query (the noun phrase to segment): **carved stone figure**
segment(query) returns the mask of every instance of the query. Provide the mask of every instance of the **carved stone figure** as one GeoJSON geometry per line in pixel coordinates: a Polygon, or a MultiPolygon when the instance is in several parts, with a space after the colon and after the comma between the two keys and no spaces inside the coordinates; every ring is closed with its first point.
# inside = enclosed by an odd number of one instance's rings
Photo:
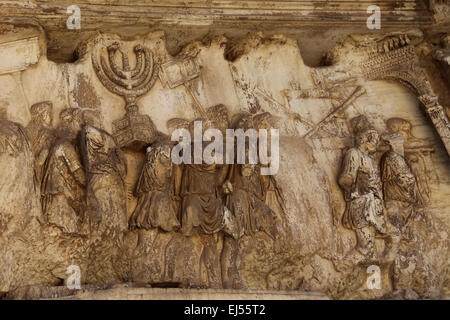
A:
{"type": "MultiPolygon", "coordinates": [[[[260,165],[245,163],[247,164],[236,164],[232,165],[229,171],[226,182],[224,184],[225,193],[228,194],[227,201],[227,206],[232,211],[235,218],[239,221],[240,231],[240,235],[253,235],[258,231],[264,231],[271,237],[276,238],[276,233],[273,228],[277,219],[277,213],[282,214],[284,207],[284,203],[279,201],[281,195],[276,187],[276,183],[273,179],[273,176],[262,176],[260,170],[260,165]],[[270,207],[271,204],[278,212],[274,212],[270,207]],[[271,193],[269,197],[267,195],[269,191],[271,193]]],[[[252,117],[245,113],[238,122],[236,128],[246,130],[250,128],[254,128],[258,130],[263,129],[269,130],[271,126],[271,115],[268,113],[263,113],[252,117]]],[[[249,162],[248,151],[248,144],[246,147],[246,162],[249,162]]]]}
{"type": "Polygon", "coordinates": [[[177,230],[180,226],[177,215],[177,211],[178,207],[174,200],[174,182],[173,167],[170,157],[170,145],[163,143],[156,143],[147,148],[146,160],[136,187],[136,194],[138,198],[138,203],[130,219],[130,228],[142,228],[146,229],[155,228],[159,228],[165,231],[172,231],[177,230]]]}
{"type": "Polygon", "coordinates": [[[20,124],[7,120],[6,108],[0,108],[0,161],[2,173],[2,181],[0,184],[0,193],[1,197],[0,206],[0,236],[6,232],[10,233],[23,228],[33,215],[40,218],[38,207],[39,191],[36,187],[33,177],[33,156],[25,130],[20,124]]]}
{"type": "Polygon", "coordinates": [[[1,128],[2,132],[2,138],[0,141],[0,153],[9,155],[13,157],[17,157],[26,148],[29,143],[23,127],[19,124],[12,122],[7,119],[7,114],[6,109],[2,108],[0,112],[0,120],[2,123],[1,128]]]}
{"type": "Polygon", "coordinates": [[[429,178],[431,169],[426,167],[429,160],[426,155],[434,151],[432,147],[429,146],[427,142],[422,139],[417,138],[412,135],[412,124],[407,120],[400,118],[391,118],[386,121],[388,129],[391,133],[400,133],[403,137],[405,158],[410,168],[416,179],[418,191],[419,205],[425,205],[429,203],[431,191],[429,185],[429,178]]]}
{"type": "MultiPolygon", "coordinates": [[[[265,233],[274,240],[281,234],[278,233],[283,228],[277,228],[279,223],[277,214],[264,203],[266,193],[265,187],[260,173],[260,169],[259,165],[245,164],[233,165],[224,185],[225,191],[228,195],[226,205],[231,211],[239,227],[239,236],[254,236],[257,232],[261,231],[265,233]]],[[[223,285],[226,288],[240,288],[242,285],[238,269],[236,265],[238,258],[239,244],[238,240],[231,237],[225,237],[223,247],[221,260],[223,285]]]]}
{"type": "Polygon", "coordinates": [[[55,135],[52,129],[53,115],[52,116],[53,104],[49,101],[33,104],[30,109],[32,119],[25,129],[32,148],[35,159],[35,173],[38,186],[41,183],[43,174],[43,167],[55,138],[55,135]]]}
{"type": "Polygon", "coordinates": [[[91,16],[104,14],[108,21],[89,19],[90,28],[68,33],[50,27],[68,15],[50,1],[24,8],[19,0],[0,5],[0,300],[11,297],[53,298],[75,293],[77,297],[161,298],[161,286],[176,299],[178,295],[217,298],[256,295],[290,298],[330,297],[335,299],[444,298],[449,293],[450,175],[450,108],[448,31],[435,23],[428,5],[419,4],[416,10],[383,4],[381,8],[392,29],[368,33],[359,16],[366,8],[355,1],[322,1],[319,9],[302,1],[289,1],[289,6],[259,0],[257,8],[240,8],[242,0],[211,13],[209,0],[194,8],[142,2],[142,8],[159,7],[150,14],[140,14],[128,0],[117,0],[113,6],[87,3],[82,8],[91,16]],[[130,19],[142,22],[168,24],[166,11],[214,15],[210,34],[194,40],[204,27],[197,25],[182,32],[149,32],[129,24],[130,19]],[[255,31],[240,40],[221,35],[215,26],[233,25],[256,28],[269,18],[274,37],[255,31]],[[249,147],[257,147],[256,164],[243,162],[237,130],[233,139],[227,129],[254,129],[260,138],[247,131],[249,147]],[[287,37],[275,30],[291,15],[301,17],[297,25],[313,22],[322,41],[310,37],[314,32],[293,28],[287,37]],[[322,26],[318,18],[326,15],[351,27],[329,32],[330,22],[322,26]],[[110,21],[123,24],[119,34],[103,32],[110,21]],[[69,290],[66,286],[80,273],[82,291],[69,290]],[[210,163],[233,149],[235,158],[221,163],[210,163]],[[400,31],[405,14],[416,30],[400,31]],[[343,39],[323,58],[331,39],[343,39]],[[373,127],[387,129],[378,147],[379,134],[373,127]],[[306,56],[299,43],[311,44],[306,56]],[[174,149],[170,137],[181,138],[174,149]],[[267,130],[269,146],[265,142],[263,129],[267,130]],[[200,133],[194,119],[202,122],[200,133]],[[81,272],[69,273],[78,265],[81,272]],[[348,34],[357,29],[365,34],[348,34]],[[341,19],[345,14],[356,19],[341,19]]]}
{"type": "Polygon", "coordinates": [[[399,133],[383,135],[383,140],[389,145],[390,150],[384,154],[381,163],[382,179],[387,221],[387,227],[390,237],[386,244],[385,253],[385,259],[390,260],[395,258],[397,251],[399,242],[405,233],[409,222],[417,213],[415,207],[420,203],[416,181],[414,176],[404,157],[404,141],[403,136],[399,133]]]}
{"type": "Polygon", "coordinates": [[[267,207],[264,201],[265,196],[264,191],[264,187],[260,176],[259,167],[258,165],[244,164],[241,165],[234,165],[228,178],[231,183],[231,191],[227,205],[239,221],[241,232],[246,235],[252,235],[258,231],[262,230],[266,231],[268,228],[264,228],[265,216],[270,216],[271,220],[276,218],[275,213],[267,207]]]}
{"type": "Polygon", "coordinates": [[[41,188],[43,212],[46,218],[47,222],[60,228],[67,233],[76,233],[80,231],[81,225],[84,219],[86,178],[83,166],[80,159],[78,139],[78,135],[81,129],[82,121],[82,113],[80,109],[72,108],[68,108],[61,111],[60,116],[61,123],[58,129],[57,137],[50,151],[47,159],[44,165],[44,170],[41,188]]]}
{"type": "MultiPolygon", "coordinates": [[[[268,207],[276,213],[278,217],[282,219],[285,215],[286,212],[285,201],[281,188],[278,185],[275,179],[274,175],[265,175],[260,177],[263,182],[265,198],[264,201],[268,207]]],[[[271,128],[275,127],[275,121],[272,115],[268,112],[264,112],[253,116],[253,125],[256,130],[267,130],[268,135],[267,148],[269,150],[271,150],[270,143],[271,142],[270,137],[271,128]]],[[[269,153],[268,156],[272,156],[269,153]]],[[[279,233],[281,230],[278,230],[279,233]]]]}
{"type": "MultiPolygon", "coordinates": [[[[224,193],[227,195],[226,200],[226,206],[230,209],[239,228],[239,238],[245,235],[252,237],[258,232],[263,232],[275,241],[279,240],[280,237],[284,240],[285,235],[278,214],[283,211],[283,203],[279,204],[277,195],[271,192],[277,192],[275,181],[272,176],[262,176],[260,170],[260,165],[256,164],[249,164],[248,149],[248,144],[246,147],[246,164],[233,164],[230,169],[228,174],[227,179],[223,185],[224,193]],[[273,205],[280,211],[276,212],[268,206],[273,205]],[[272,194],[268,198],[268,191],[272,194]]],[[[241,277],[238,266],[240,262],[239,251],[239,239],[235,239],[225,236],[221,258],[222,270],[222,280],[224,288],[240,288],[243,286],[241,277]]],[[[264,113],[254,116],[244,112],[236,122],[236,129],[247,130],[251,128],[264,129],[269,130],[271,117],[270,113],[264,113]]]]}
{"type": "Polygon", "coordinates": [[[208,119],[210,119],[211,120],[213,124],[213,128],[219,129],[222,133],[223,134],[225,135],[226,131],[227,128],[228,130],[229,123],[229,119],[228,112],[225,105],[221,104],[214,106],[207,109],[207,113],[208,119]]]}
{"type": "Polygon", "coordinates": [[[34,171],[34,157],[24,128],[18,123],[8,120],[7,108],[0,105],[0,173],[1,177],[0,190],[0,292],[7,292],[14,289],[29,278],[31,274],[35,274],[35,270],[30,262],[30,258],[34,251],[29,243],[39,238],[40,225],[35,218],[42,220],[40,205],[40,190],[35,186],[34,171]]]}
{"type": "Polygon", "coordinates": [[[83,154],[86,167],[87,177],[87,207],[91,224],[96,226],[95,230],[100,233],[106,235],[110,234],[115,235],[119,235],[128,229],[124,180],[126,173],[126,161],[122,152],[118,147],[113,137],[104,130],[87,125],[82,129],[82,138],[83,154]]]}
{"type": "Polygon", "coordinates": [[[361,128],[357,126],[355,146],[347,151],[344,158],[339,178],[339,184],[344,191],[346,204],[346,208],[342,218],[343,225],[347,228],[355,230],[357,238],[357,246],[354,248],[364,256],[371,258],[375,254],[374,249],[374,245],[375,231],[382,234],[385,232],[385,227],[383,209],[383,197],[378,168],[372,155],[376,151],[379,140],[379,135],[375,129],[366,126],[361,128]]]}
{"type": "Polygon", "coordinates": [[[400,230],[406,225],[409,219],[414,212],[414,205],[417,205],[419,201],[417,187],[415,178],[404,157],[403,142],[403,136],[400,134],[393,134],[382,137],[389,145],[391,149],[383,157],[381,166],[382,168],[382,177],[384,198],[387,209],[388,208],[388,216],[393,224],[400,230]],[[389,215],[389,213],[392,213],[391,206],[397,207],[393,215],[389,215]]]}
{"type": "Polygon", "coordinates": [[[223,165],[213,164],[185,164],[183,170],[183,175],[181,181],[181,186],[180,193],[182,200],[181,232],[187,236],[191,235],[194,228],[199,227],[207,234],[212,234],[224,229],[226,216],[229,212],[218,196],[217,188],[221,185],[216,181],[223,181],[227,167],[223,165]]]}
{"type": "MultiPolygon", "coordinates": [[[[203,233],[208,234],[213,234],[225,229],[227,227],[226,223],[230,216],[230,212],[224,205],[221,198],[219,189],[225,180],[228,170],[228,165],[213,163],[211,164],[203,163],[201,164],[185,164],[177,168],[178,172],[176,180],[176,194],[182,198],[181,211],[181,232],[187,236],[191,235],[194,230],[200,228],[203,233]]],[[[210,120],[202,120],[204,131],[213,126],[210,120]]]]}

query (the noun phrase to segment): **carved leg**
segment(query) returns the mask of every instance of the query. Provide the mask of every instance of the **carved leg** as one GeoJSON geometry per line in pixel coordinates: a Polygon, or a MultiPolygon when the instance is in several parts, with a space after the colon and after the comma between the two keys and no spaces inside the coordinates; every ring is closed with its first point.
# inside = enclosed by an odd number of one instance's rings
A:
{"type": "Polygon", "coordinates": [[[371,227],[365,227],[357,229],[356,228],[357,244],[355,248],[355,249],[365,257],[369,259],[373,258],[374,254],[374,237],[373,233],[374,233],[371,227]]]}
{"type": "Polygon", "coordinates": [[[198,207],[200,206],[196,203],[195,199],[188,197],[185,201],[184,209],[182,213],[181,228],[181,233],[186,236],[191,236],[193,231],[194,227],[198,227],[200,225],[199,218],[199,213],[203,213],[202,209],[198,207]]]}
{"type": "Polygon", "coordinates": [[[206,268],[208,279],[209,288],[221,288],[221,277],[219,257],[219,253],[217,249],[217,242],[215,237],[208,235],[206,241],[204,245],[202,256],[201,258],[202,262],[206,268]]]}
{"type": "Polygon", "coordinates": [[[240,277],[239,272],[237,266],[237,262],[239,247],[238,241],[228,236],[225,236],[221,256],[221,262],[222,282],[223,288],[228,289],[236,289],[241,286],[240,283],[240,277]]]}
{"type": "Polygon", "coordinates": [[[399,205],[397,201],[391,201],[387,200],[389,201],[385,201],[386,211],[386,225],[388,237],[386,237],[385,242],[385,247],[383,253],[383,258],[387,261],[393,261],[397,255],[399,245],[401,238],[402,219],[401,215],[399,211],[399,205]]]}

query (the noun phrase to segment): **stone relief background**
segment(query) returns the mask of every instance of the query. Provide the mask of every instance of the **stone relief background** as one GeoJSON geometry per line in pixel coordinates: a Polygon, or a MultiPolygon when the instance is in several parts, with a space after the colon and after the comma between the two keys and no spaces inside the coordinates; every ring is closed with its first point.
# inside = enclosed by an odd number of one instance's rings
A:
{"type": "MultiPolygon", "coordinates": [[[[112,93],[102,85],[93,68],[91,54],[118,41],[121,51],[128,54],[130,67],[135,65],[134,46],[139,44],[149,49],[157,65],[192,58],[200,67],[200,76],[172,88],[158,77],[151,89],[137,100],[140,113],[149,116],[159,132],[169,135],[168,120],[175,118],[193,120],[199,117],[198,105],[205,109],[221,104],[225,105],[230,119],[242,111],[257,115],[269,111],[280,129],[280,170],[274,178],[283,195],[285,212],[277,212],[286,233],[286,241],[273,240],[263,231],[239,239],[235,275],[240,280],[230,287],[279,290],[300,289],[323,292],[335,298],[370,298],[394,296],[413,297],[436,297],[449,291],[448,236],[449,228],[450,164],[447,151],[419,99],[409,89],[394,81],[368,81],[352,72],[352,61],[359,61],[358,50],[348,51],[337,46],[345,55],[345,62],[338,59],[329,67],[312,68],[305,65],[296,41],[282,35],[265,38],[260,32],[238,40],[220,36],[190,43],[175,58],[166,51],[164,33],[157,32],[131,39],[124,39],[112,34],[100,34],[79,45],[75,63],[55,63],[46,59],[45,36],[36,28],[12,27],[13,33],[26,31],[39,38],[40,53],[32,52],[37,62],[13,72],[0,70],[0,106],[8,119],[26,128],[32,119],[30,105],[43,101],[52,101],[52,128],[61,127],[60,112],[69,107],[82,109],[78,125],[89,124],[106,132],[85,128],[85,141],[107,141],[113,132],[113,122],[125,115],[125,99],[112,93]],[[394,257],[387,258],[382,255],[386,245],[383,238],[375,238],[376,257],[359,259],[347,255],[356,245],[355,231],[343,227],[341,220],[346,204],[338,179],[345,152],[355,144],[350,119],[363,115],[380,135],[388,133],[387,119],[401,118],[411,123],[413,136],[419,139],[426,150],[417,151],[426,164],[422,179],[426,179],[430,189],[430,202],[420,210],[424,218],[413,222],[414,240],[402,240],[394,257]],[[366,286],[368,265],[378,265],[382,273],[381,290],[368,290],[366,286]],[[357,90],[358,95],[315,132],[309,133],[312,124],[318,124],[357,90]],[[94,111],[93,119],[87,120],[86,110],[94,111]]],[[[221,231],[213,235],[197,234],[187,237],[176,231],[165,232],[158,228],[121,231],[117,233],[80,231],[69,235],[56,225],[46,222],[40,205],[42,193],[33,176],[33,152],[20,127],[9,122],[2,127],[2,147],[13,136],[21,145],[16,154],[8,153],[6,146],[1,155],[0,218],[0,292],[9,292],[26,285],[61,285],[66,277],[66,268],[73,264],[81,266],[83,284],[104,285],[111,282],[131,282],[173,286],[222,288],[224,279],[220,266],[224,236],[221,231]]],[[[134,191],[146,157],[145,150],[121,149],[111,141],[107,151],[122,155],[124,160],[113,162],[113,166],[126,163],[126,172],[121,168],[125,185],[97,197],[103,198],[112,193],[113,208],[105,209],[103,216],[125,207],[129,220],[138,202],[134,191]]],[[[389,149],[381,143],[375,155],[378,168],[382,155],[389,149]]],[[[116,183],[106,182],[107,186],[91,187],[96,191],[116,183]]],[[[10,41],[7,31],[0,38],[10,41]]],[[[5,58],[18,54],[7,51],[5,58]]],[[[75,144],[81,162],[82,152],[75,144]]],[[[84,165],[87,177],[91,170],[84,165]]]]}

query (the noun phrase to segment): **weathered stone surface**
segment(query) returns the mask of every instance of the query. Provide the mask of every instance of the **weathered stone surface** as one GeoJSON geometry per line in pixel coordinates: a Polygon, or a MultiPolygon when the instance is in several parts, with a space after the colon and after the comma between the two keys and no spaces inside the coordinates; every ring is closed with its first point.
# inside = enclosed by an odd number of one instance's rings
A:
{"type": "MultiPolygon", "coordinates": [[[[195,9],[168,1],[164,10],[139,1],[135,6],[155,10],[140,14],[125,4],[108,7],[88,1],[81,3],[84,25],[74,48],[57,25],[65,22],[65,6],[42,1],[0,3],[0,11],[13,17],[0,23],[0,48],[23,46],[24,55],[2,60],[0,67],[0,176],[0,290],[5,298],[50,298],[71,295],[69,266],[78,266],[83,286],[106,289],[100,293],[87,290],[72,297],[76,299],[117,298],[121,299],[204,298],[326,298],[441,298],[449,294],[450,121],[449,85],[447,72],[448,33],[441,6],[432,13],[424,4],[406,1],[401,8],[392,8],[384,1],[381,9],[391,13],[389,28],[373,33],[342,32],[322,60],[323,43],[310,60],[323,61],[317,68],[305,64],[301,34],[283,33],[285,26],[307,24],[318,26],[320,15],[331,11],[326,3],[300,2],[252,2],[246,9],[225,1],[199,2],[195,9]],[[171,134],[177,129],[194,132],[195,120],[202,120],[204,133],[210,127],[224,133],[226,129],[279,129],[279,171],[274,175],[263,175],[265,164],[173,163],[171,134]],[[146,27],[125,28],[123,19],[140,18],[143,25],[151,21],[171,26],[179,16],[195,30],[185,38],[173,34],[146,27]],[[236,32],[232,38],[220,33],[244,16],[260,32],[236,32]],[[66,64],[51,61],[60,41],[64,43],[59,61],[76,51],[77,60],[66,64]],[[207,24],[215,31],[204,38],[194,24],[217,16],[217,21],[207,24]],[[110,283],[137,283],[155,287],[168,286],[174,289],[111,287],[110,283]],[[396,24],[406,15],[423,29],[404,30],[396,24]],[[278,26],[277,32],[264,32],[259,21],[278,26]],[[41,25],[17,20],[33,13],[41,25]],[[121,25],[115,34],[107,26],[112,21],[121,25]],[[288,11],[305,16],[298,21],[289,17],[288,11]],[[171,50],[171,40],[183,45],[181,50],[171,50]],[[102,23],[94,18],[109,11],[102,23]],[[324,293],[305,295],[301,290],[324,293]]],[[[342,15],[347,12],[346,2],[338,2],[342,15]]]]}
{"type": "Polygon", "coordinates": [[[125,284],[113,285],[106,287],[84,287],[78,291],[68,289],[64,287],[29,287],[14,291],[6,296],[7,299],[52,299],[75,300],[180,300],[231,300],[235,301],[244,300],[329,300],[327,296],[318,292],[310,292],[298,290],[294,291],[229,290],[219,289],[188,289],[166,288],[152,288],[148,286],[142,286],[125,284]]]}

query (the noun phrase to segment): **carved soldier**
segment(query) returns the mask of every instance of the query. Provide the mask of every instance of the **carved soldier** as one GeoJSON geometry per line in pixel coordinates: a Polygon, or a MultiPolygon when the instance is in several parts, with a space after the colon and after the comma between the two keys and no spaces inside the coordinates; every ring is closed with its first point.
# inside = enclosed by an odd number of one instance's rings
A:
{"type": "Polygon", "coordinates": [[[44,163],[47,158],[52,145],[55,139],[55,134],[51,128],[53,120],[52,112],[53,106],[50,101],[44,101],[32,105],[30,109],[32,119],[26,127],[26,132],[31,144],[31,146],[35,159],[35,176],[39,186],[42,180],[44,163]]]}
{"type": "Polygon", "coordinates": [[[224,136],[226,133],[226,129],[228,129],[229,122],[228,113],[227,109],[226,109],[225,105],[221,104],[208,108],[207,112],[208,118],[212,121],[213,125],[214,128],[219,129],[222,133],[224,136]]]}
{"type": "Polygon", "coordinates": [[[80,230],[85,207],[84,190],[86,183],[85,173],[80,159],[78,141],[77,137],[82,125],[82,113],[80,109],[74,108],[68,108],[61,111],[60,116],[60,125],[58,129],[57,138],[49,153],[49,155],[44,165],[43,176],[41,187],[42,203],[43,212],[48,222],[60,228],[67,233],[78,233],[80,230]]]}
{"type": "Polygon", "coordinates": [[[374,254],[374,243],[375,231],[384,235],[385,229],[383,206],[383,198],[380,178],[378,169],[372,154],[376,152],[379,139],[379,135],[376,130],[366,125],[361,125],[365,120],[356,125],[356,146],[347,151],[344,158],[339,179],[339,184],[344,191],[346,203],[346,208],[342,218],[342,222],[344,227],[355,230],[357,238],[357,243],[355,250],[367,258],[372,258],[374,254]]]}
{"type": "MultiPolygon", "coordinates": [[[[269,207],[269,203],[273,205],[278,210],[283,211],[283,207],[284,203],[279,203],[277,196],[272,194],[269,200],[267,196],[268,191],[274,192],[276,188],[276,184],[272,176],[262,176],[260,170],[260,165],[256,164],[249,164],[249,148],[247,144],[245,151],[247,160],[245,164],[236,164],[232,165],[228,175],[227,180],[224,184],[225,193],[230,194],[227,198],[227,205],[233,213],[240,223],[240,234],[253,235],[258,231],[264,231],[275,240],[277,236],[274,228],[277,218],[277,214],[269,207]],[[273,196],[277,199],[274,201],[273,196]]],[[[250,126],[259,129],[268,129],[270,126],[269,120],[271,116],[267,113],[259,115],[253,119],[248,114],[243,116],[238,122],[236,129],[248,130],[250,126]]]]}
{"type": "Polygon", "coordinates": [[[95,226],[95,230],[101,234],[120,235],[128,229],[126,203],[126,197],[124,181],[126,174],[126,162],[124,154],[117,145],[114,138],[104,130],[96,128],[90,125],[86,125],[82,131],[82,142],[83,152],[87,175],[87,203],[91,225],[91,229],[95,226]]]}
{"type": "MultiPolygon", "coordinates": [[[[278,218],[284,218],[286,210],[285,205],[285,200],[281,189],[278,185],[273,175],[265,175],[260,177],[262,179],[265,192],[265,200],[266,205],[270,208],[277,214],[278,218]]],[[[270,129],[272,128],[274,120],[272,115],[268,112],[264,112],[253,117],[254,126],[256,130],[267,130],[268,133],[267,150],[272,150],[270,146],[270,129]]]]}
{"type": "MultiPolygon", "coordinates": [[[[249,149],[246,145],[246,164],[233,164],[226,180],[223,186],[225,193],[228,194],[226,204],[233,214],[233,218],[237,221],[239,228],[239,235],[253,236],[259,231],[264,232],[275,241],[281,236],[284,240],[284,232],[276,213],[266,203],[269,184],[274,181],[262,177],[259,164],[249,164],[249,149]]],[[[238,265],[239,244],[238,240],[225,236],[221,258],[223,286],[226,288],[240,288],[242,285],[237,265],[238,265]]],[[[271,125],[267,122],[270,114],[264,115],[255,121],[250,114],[242,114],[236,125],[236,129],[241,129],[245,131],[254,126],[260,129],[266,129],[271,125]]],[[[271,197],[269,203],[274,204],[271,197]]]]}
{"type": "Polygon", "coordinates": [[[172,231],[177,230],[180,226],[177,216],[177,206],[174,200],[174,181],[173,166],[170,157],[170,145],[166,143],[155,143],[147,149],[146,160],[137,184],[136,191],[136,195],[138,198],[138,203],[130,219],[130,228],[142,228],[146,229],[155,228],[159,228],[165,231],[172,231]]]}
{"type": "Polygon", "coordinates": [[[417,138],[412,135],[412,124],[407,120],[400,118],[391,118],[386,121],[388,129],[391,133],[399,133],[403,136],[405,153],[404,156],[410,168],[416,179],[418,191],[418,196],[421,206],[426,206],[429,202],[431,193],[428,179],[430,168],[427,167],[427,157],[420,151],[426,148],[428,153],[431,149],[427,144],[425,140],[417,138]]]}
{"type": "MultiPolygon", "coordinates": [[[[7,111],[5,107],[0,107],[0,173],[1,177],[0,190],[0,235],[7,233],[22,232],[24,227],[29,222],[31,217],[41,218],[39,207],[39,191],[34,183],[33,160],[32,152],[24,128],[19,124],[11,121],[7,119],[7,111]]],[[[3,262],[5,258],[2,256],[0,259],[3,262]]]]}
{"type": "Polygon", "coordinates": [[[13,157],[17,157],[24,149],[28,147],[29,143],[24,128],[19,124],[8,120],[6,108],[0,108],[0,131],[1,135],[0,140],[0,153],[9,155],[13,157]]]}
{"type": "MultiPolygon", "coordinates": [[[[184,164],[182,168],[182,173],[177,175],[176,182],[176,194],[182,198],[181,213],[181,231],[185,236],[190,236],[194,230],[200,228],[203,233],[208,234],[213,234],[226,229],[230,214],[229,210],[225,207],[220,196],[220,189],[227,175],[228,166],[216,163],[209,164],[203,163],[201,164],[184,164]]],[[[213,127],[211,120],[202,120],[204,130],[213,127]]]]}
{"type": "Polygon", "coordinates": [[[404,139],[402,134],[398,133],[388,134],[383,136],[383,140],[389,145],[390,150],[384,154],[381,162],[382,174],[383,190],[386,209],[390,239],[386,244],[385,253],[385,257],[389,260],[395,258],[399,242],[403,236],[407,233],[406,229],[410,220],[414,218],[417,213],[415,207],[421,203],[417,186],[416,180],[411,170],[404,157],[404,139]]]}
{"type": "Polygon", "coordinates": [[[258,231],[262,230],[267,232],[270,237],[269,226],[264,225],[266,215],[270,216],[271,219],[276,220],[276,214],[264,204],[265,193],[264,186],[260,174],[260,169],[258,165],[248,164],[243,164],[234,166],[231,174],[228,178],[232,186],[229,198],[227,205],[234,214],[240,223],[241,230],[242,234],[249,235],[253,235],[258,231]]]}

